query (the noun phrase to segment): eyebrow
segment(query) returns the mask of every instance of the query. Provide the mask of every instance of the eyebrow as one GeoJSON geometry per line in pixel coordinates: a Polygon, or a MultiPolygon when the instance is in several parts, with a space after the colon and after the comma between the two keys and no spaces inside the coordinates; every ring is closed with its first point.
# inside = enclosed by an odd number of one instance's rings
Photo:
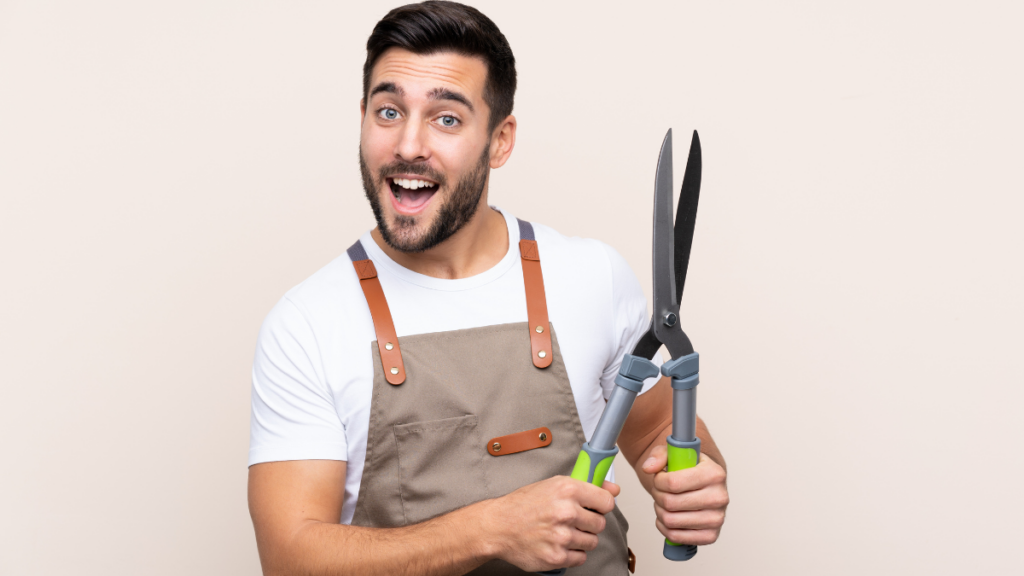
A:
{"type": "Polygon", "coordinates": [[[399,86],[392,82],[382,82],[374,87],[370,93],[371,98],[375,95],[382,92],[395,94],[399,96],[404,96],[404,90],[399,86]]]}
{"type": "Polygon", "coordinates": [[[463,94],[444,88],[435,88],[429,92],[427,96],[429,100],[448,100],[457,102],[462,104],[468,108],[472,112],[474,111],[474,107],[470,102],[463,94]]]}

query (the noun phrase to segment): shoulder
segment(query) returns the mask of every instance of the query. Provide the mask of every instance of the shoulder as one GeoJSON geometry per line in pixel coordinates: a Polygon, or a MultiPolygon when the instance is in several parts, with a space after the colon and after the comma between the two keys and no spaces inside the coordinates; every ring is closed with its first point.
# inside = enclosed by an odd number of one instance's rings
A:
{"type": "Polygon", "coordinates": [[[320,317],[327,312],[341,312],[352,308],[353,297],[362,294],[358,278],[353,267],[352,262],[346,252],[342,254],[285,293],[281,303],[289,303],[285,307],[302,313],[312,318],[320,317]]]}
{"type": "Polygon", "coordinates": [[[543,265],[546,275],[549,261],[558,269],[565,267],[577,274],[583,274],[588,280],[616,284],[629,279],[635,280],[635,276],[626,260],[613,248],[604,242],[592,238],[572,237],[566,236],[548,226],[541,224],[533,224],[543,265]]]}
{"type": "Polygon", "coordinates": [[[294,287],[287,291],[265,318],[261,331],[261,339],[286,333],[306,341],[310,338],[318,340],[326,334],[334,335],[340,331],[347,332],[360,325],[370,321],[364,302],[361,288],[350,258],[346,253],[342,254],[294,287]]]}
{"type": "Polygon", "coordinates": [[[580,303],[587,302],[597,311],[632,317],[646,317],[647,300],[640,283],[630,265],[615,249],[603,242],[594,239],[565,236],[545,225],[534,224],[546,285],[556,292],[565,291],[570,298],[575,299],[585,296],[580,303]]]}

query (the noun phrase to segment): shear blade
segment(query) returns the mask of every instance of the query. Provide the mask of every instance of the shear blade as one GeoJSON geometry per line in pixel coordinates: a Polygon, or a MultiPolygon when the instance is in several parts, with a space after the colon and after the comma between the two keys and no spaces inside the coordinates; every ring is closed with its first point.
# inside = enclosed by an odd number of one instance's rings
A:
{"type": "Polygon", "coordinates": [[[673,208],[673,181],[672,132],[670,128],[663,141],[659,157],[656,174],[654,202],[653,243],[653,293],[655,316],[660,317],[668,313],[677,313],[678,301],[676,296],[674,264],[674,227],[672,218],[673,208]]]}
{"type": "Polygon", "coordinates": [[[693,134],[676,215],[674,234],[674,241],[675,247],[674,256],[676,303],[681,302],[681,297],[685,283],[695,227],[701,181],[702,167],[701,147],[698,134],[695,129],[693,134]]]}

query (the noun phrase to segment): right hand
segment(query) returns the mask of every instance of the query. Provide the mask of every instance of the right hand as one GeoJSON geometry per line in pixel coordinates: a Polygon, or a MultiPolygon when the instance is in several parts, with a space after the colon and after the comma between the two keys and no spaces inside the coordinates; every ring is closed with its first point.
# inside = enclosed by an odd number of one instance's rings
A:
{"type": "Polygon", "coordinates": [[[614,509],[614,498],[621,489],[613,483],[605,482],[602,488],[564,476],[556,476],[521,488],[490,503],[497,508],[490,516],[491,522],[496,522],[494,533],[498,535],[498,557],[528,572],[535,572],[582,565],[586,559],[586,552],[597,548],[599,534],[606,526],[605,515],[614,509]]]}

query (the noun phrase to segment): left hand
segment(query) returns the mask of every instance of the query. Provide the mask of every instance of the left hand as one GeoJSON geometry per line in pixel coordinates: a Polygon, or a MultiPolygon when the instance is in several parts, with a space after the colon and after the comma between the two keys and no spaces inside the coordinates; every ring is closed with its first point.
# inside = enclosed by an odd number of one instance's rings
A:
{"type": "Polygon", "coordinates": [[[667,448],[663,443],[654,448],[642,467],[643,471],[654,476],[651,493],[655,501],[656,526],[663,535],[674,543],[683,544],[706,545],[714,543],[718,537],[725,519],[726,509],[729,503],[725,469],[702,452],[698,465],[692,468],[670,472],[665,471],[667,462],[667,448]]]}

